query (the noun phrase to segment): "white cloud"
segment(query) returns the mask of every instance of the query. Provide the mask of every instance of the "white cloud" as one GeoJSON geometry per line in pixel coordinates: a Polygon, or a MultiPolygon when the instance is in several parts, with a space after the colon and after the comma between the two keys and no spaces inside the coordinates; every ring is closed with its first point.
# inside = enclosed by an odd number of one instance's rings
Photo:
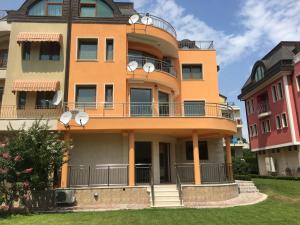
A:
{"type": "Polygon", "coordinates": [[[187,38],[195,40],[214,40],[218,51],[220,64],[226,65],[238,61],[246,55],[262,49],[269,49],[282,40],[300,40],[300,0],[243,0],[240,10],[237,14],[239,19],[239,25],[241,25],[244,31],[240,33],[227,33],[221,30],[217,30],[209,26],[203,21],[195,16],[187,12],[184,7],[180,5],[174,0],[154,0],[150,1],[144,0],[134,0],[136,8],[144,12],[146,11],[165,19],[175,26],[179,39],[187,38]]]}

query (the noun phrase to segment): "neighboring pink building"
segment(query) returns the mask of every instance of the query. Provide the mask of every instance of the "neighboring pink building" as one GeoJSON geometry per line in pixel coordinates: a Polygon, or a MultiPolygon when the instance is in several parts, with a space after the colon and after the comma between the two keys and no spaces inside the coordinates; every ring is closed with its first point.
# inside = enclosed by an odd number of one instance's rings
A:
{"type": "Polygon", "coordinates": [[[257,152],[258,158],[259,170],[261,175],[273,174],[277,175],[300,176],[300,75],[300,42],[281,42],[264,57],[255,63],[251,75],[243,87],[239,99],[245,101],[248,123],[248,127],[250,139],[250,145],[253,152],[257,152]]]}

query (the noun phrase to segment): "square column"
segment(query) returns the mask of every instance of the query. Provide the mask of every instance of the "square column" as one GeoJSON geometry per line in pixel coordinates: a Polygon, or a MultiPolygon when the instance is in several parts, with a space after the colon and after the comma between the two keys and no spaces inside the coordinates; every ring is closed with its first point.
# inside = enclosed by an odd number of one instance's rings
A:
{"type": "Polygon", "coordinates": [[[200,185],[201,183],[201,174],[200,167],[199,150],[199,146],[198,142],[199,142],[197,131],[193,131],[192,137],[193,141],[193,149],[194,167],[194,173],[195,185],[200,185]]]}
{"type": "Polygon", "coordinates": [[[228,179],[232,181],[233,179],[232,161],[231,148],[231,138],[228,136],[225,137],[226,149],[226,157],[227,169],[227,173],[228,179]]]}
{"type": "MultiPolygon", "coordinates": [[[[69,150],[68,148],[64,154],[63,162],[64,162],[61,169],[61,182],[60,187],[62,188],[66,188],[68,187],[69,165],[69,150]]],[[[71,133],[67,132],[64,134],[64,138],[65,142],[70,142],[70,134],[71,133]]]]}
{"type": "Polygon", "coordinates": [[[135,135],[133,131],[132,131],[130,132],[129,133],[129,144],[128,161],[129,165],[128,170],[128,185],[131,186],[135,186],[135,135]]]}

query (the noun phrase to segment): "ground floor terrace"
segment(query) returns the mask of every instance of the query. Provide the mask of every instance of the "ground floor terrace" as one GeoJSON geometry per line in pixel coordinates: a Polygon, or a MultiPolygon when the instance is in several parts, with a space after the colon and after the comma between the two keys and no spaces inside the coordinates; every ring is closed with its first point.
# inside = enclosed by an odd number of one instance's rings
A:
{"type": "Polygon", "coordinates": [[[74,190],[79,205],[99,205],[103,206],[123,204],[128,208],[128,204],[148,206],[164,195],[165,201],[175,202],[176,198],[184,205],[193,204],[198,201],[214,201],[230,199],[238,195],[237,185],[234,184],[232,170],[230,136],[205,137],[191,130],[189,134],[184,136],[173,133],[157,133],[132,131],[108,133],[100,132],[78,132],[66,134],[66,138],[70,138],[74,147],[68,152],[68,163],[63,165],[61,176],[61,187],[70,190],[74,190]],[[224,152],[223,143],[224,137],[226,141],[226,149],[224,152]]]}

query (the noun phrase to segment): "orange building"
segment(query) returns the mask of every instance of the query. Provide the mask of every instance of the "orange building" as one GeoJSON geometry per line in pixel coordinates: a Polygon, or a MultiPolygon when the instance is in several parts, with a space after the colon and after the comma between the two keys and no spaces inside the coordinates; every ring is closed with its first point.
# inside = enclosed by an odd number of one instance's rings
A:
{"type": "MultiPolygon", "coordinates": [[[[31,92],[26,96],[33,99],[42,92],[59,91],[64,98],[64,102],[54,107],[48,105],[50,100],[46,98],[47,108],[41,108],[51,115],[53,119],[58,120],[57,112],[68,112],[51,128],[64,132],[67,139],[71,139],[74,147],[68,151],[66,158],[68,162],[63,165],[61,172],[61,189],[74,191],[79,205],[105,205],[109,204],[144,205],[167,206],[190,205],[196,202],[223,200],[238,196],[238,189],[233,180],[231,161],[230,138],[237,130],[231,106],[219,103],[218,68],[213,42],[205,41],[178,40],[175,28],[167,21],[149,14],[137,13],[132,3],[122,3],[109,0],[93,0],[55,1],[43,1],[27,0],[19,11],[9,13],[8,20],[12,25],[8,67],[3,102],[12,102],[16,112],[12,118],[17,119],[29,120],[19,111],[26,112],[28,106],[18,107],[20,93],[31,92]],[[61,51],[53,56],[51,50],[47,55],[48,63],[35,59],[35,51],[41,43],[48,42],[49,35],[53,44],[61,51]],[[33,41],[32,58],[27,62],[22,62],[23,66],[16,70],[10,64],[10,57],[22,61],[21,56],[26,57],[26,46],[33,41]],[[169,191],[170,195],[161,196],[161,188],[169,191]],[[226,141],[226,155],[223,149],[223,141],[224,137],[226,141]],[[42,34],[42,38],[38,41],[33,39],[42,34]],[[24,84],[32,85],[29,92],[24,84]],[[23,70],[28,63],[35,65],[26,67],[28,71],[23,70]],[[20,40],[21,36],[26,32],[25,39],[20,40]],[[49,60],[56,57],[60,55],[58,60],[49,60]],[[77,114],[86,116],[80,118],[77,114]]],[[[30,116],[31,120],[39,108],[32,105],[30,116]]],[[[7,121],[3,113],[0,122],[7,121]]]]}

